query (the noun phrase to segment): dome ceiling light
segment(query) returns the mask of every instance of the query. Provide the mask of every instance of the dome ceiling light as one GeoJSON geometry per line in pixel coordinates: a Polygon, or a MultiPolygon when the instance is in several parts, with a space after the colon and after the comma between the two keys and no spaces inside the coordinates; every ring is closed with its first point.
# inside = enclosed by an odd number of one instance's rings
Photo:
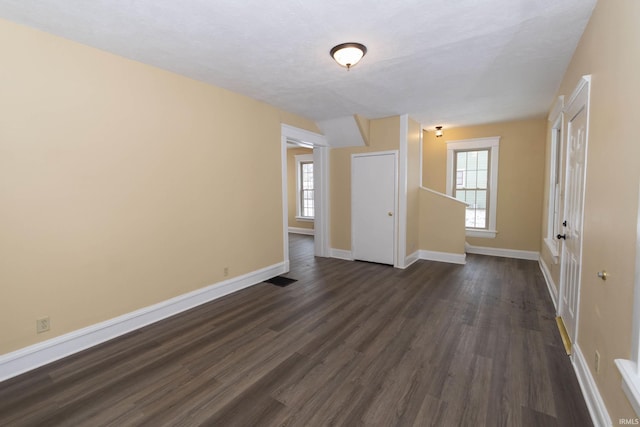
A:
{"type": "Polygon", "coordinates": [[[340,44],[332,48],[330,52],[331,57],[340,65],[344,67],[348,70],[357,64],[367,52],[367,48],[362,44],[354,42],[340,44]]]}

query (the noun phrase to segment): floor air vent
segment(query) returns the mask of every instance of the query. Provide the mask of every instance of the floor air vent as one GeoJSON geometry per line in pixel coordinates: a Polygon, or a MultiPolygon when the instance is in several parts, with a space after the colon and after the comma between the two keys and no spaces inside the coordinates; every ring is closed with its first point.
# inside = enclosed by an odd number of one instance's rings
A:
{"type": "Polygon", "coordinates": [[[268,283],[281,287],[285,287],[297,281],[296,279],[293,279],[281,276],[277,276],[272,278],[264,281],[268,283]]]}

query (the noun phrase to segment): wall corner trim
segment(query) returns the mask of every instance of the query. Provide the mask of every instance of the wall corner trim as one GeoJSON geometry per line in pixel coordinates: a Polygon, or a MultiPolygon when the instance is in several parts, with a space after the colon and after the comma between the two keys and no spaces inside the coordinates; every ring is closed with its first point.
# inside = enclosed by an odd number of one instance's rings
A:
{"type": "Polygon", "coordinates": [[[594,425],[594,427],[607,427],[612,426],[612,422],[598,388],[581,351],[579,346],[576,342],[573,347],[572,363],[583,395],[594,425]]]}
{"type": "Polygon", "coordinates": [[[416,251],[411,254],[405,257],[404,262],[402,266],[400,266],[401,269],[405,269],[409,267],[420,259],[420,251],[416,251]]]}
{"type": "Polygon", "coordinates": [[[351,261],[355,260],[354,259],[352,253],[350,250],[346,250],[331,248],[330,251],[330,257],[333,258],[351,261]]]}
{"type": "Polygon", "coordinates": [[[539,265],[546,283],[554,308],[557,314],[558,309],[557,298],[558,298],[557,291],[557,287],[554,282],[550,271],[543,258],[540,255],[539,260],[539,265]]]}
{"type": "Polygon", "coordinates": [[[174,315],[240,290],[257,284],[288,271],[288,266],[282,262],[237,277],[226,280],[114,318],[26,347],[4,355],[0,356],[0,382],[63,358],[174,315]]]}
{"type": "Polygon", "coordinates": [[[466,254],[459,254],[455,253],[443,252],[424,250],[420,250],[419,255],[420,259],[425,260],[441,262],[457,264],[461,264],[462,265],[466,264],[466,254]]]}

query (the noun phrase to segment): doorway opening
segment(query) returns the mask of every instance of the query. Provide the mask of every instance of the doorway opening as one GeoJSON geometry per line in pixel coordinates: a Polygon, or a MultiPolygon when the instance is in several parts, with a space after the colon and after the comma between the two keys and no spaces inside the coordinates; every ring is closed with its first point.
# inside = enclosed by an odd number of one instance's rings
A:
{"type": "Polygon", "coordinates": [[[328,218],[328,145],[323,135],[286,125],[282,125],[282,197],[283,229],[283,252],[286,271],[290,270],[290,260],[289,233],[298,234],[309,236],[313,239],[314,255],[326,257],[329,253],[328,218]]]}

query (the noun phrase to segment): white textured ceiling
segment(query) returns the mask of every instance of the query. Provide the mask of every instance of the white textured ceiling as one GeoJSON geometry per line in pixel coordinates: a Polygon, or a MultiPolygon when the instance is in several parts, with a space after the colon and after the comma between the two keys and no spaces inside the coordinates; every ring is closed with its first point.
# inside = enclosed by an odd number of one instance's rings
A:
{"type": "Polygon", "coordinates": [[[425,125],[466,125],[522,118],[545,113],[551,104],[564,72],[597,0],[184,0],[0,0],[0,17],[241,93],[318,121],[359,114],[369,118],[375,118],[406,113],[425,125]],[[351,72],[340,67],[329,57],[329,51],[334,45],[350,41],[362,42],[369,52],[351,72]]]}

